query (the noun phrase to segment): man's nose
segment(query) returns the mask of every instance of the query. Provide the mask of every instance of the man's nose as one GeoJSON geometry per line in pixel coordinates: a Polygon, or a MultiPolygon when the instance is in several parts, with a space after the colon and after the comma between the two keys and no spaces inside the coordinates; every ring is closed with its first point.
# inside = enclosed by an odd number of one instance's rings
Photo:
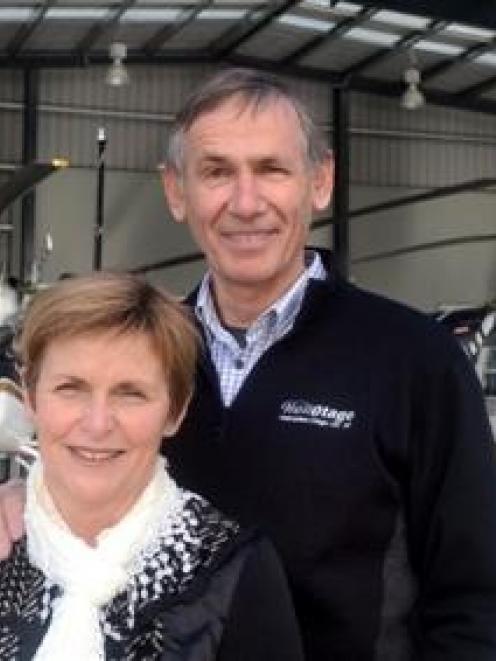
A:
{"type": "Polygon", "coordinates": [[[260,213],[264,210],[265,203],[258,184],[256,176],[251,173],[243,173],[238,175],[234,183],[229,203],[229,210],[233,215],[242,219],[250,219],[260,213]]]}
{"type": "Polygon", "coordinates": [[[115,422],[113,408],[107,398],[94,396],[87,402],[83,411],[82,420],[83,429],[97,438],[104,436],[113,429],[115,422]]]}

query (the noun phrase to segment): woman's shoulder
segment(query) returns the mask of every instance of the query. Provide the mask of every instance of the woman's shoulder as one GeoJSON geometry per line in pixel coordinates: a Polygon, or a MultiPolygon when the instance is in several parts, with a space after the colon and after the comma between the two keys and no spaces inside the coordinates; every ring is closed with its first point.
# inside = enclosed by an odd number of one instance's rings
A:
{"type": "Polygon", "coordinates": [[[196,540],[196,545],[202,548],[204,553],[215,555],[223,548],[234,544],[245,535],[238,522],[227,516],[200,495],[181,488],[182,504],[180,515],[185,528],[190,536],[196,540]]]}

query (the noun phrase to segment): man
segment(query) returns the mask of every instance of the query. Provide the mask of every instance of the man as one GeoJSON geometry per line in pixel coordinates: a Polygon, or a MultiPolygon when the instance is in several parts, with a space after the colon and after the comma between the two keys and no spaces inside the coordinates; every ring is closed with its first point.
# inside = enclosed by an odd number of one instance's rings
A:
{"type": "Polygon", "coordinates": [[[259,524],[269,533],[286,564],[309,661],[342,661],[494,661],[496,657],[496,473],[492,440],[474,372],[453,340],[443,330],[412,310],[359,290],[340,279],[326,253],[305,249],[311,216],[328,204],[332,188],[332,163],[303,107],[276,78],[251,71],[228,70],[215,77],[196,93],[179,116],[173,131],[163,186],[175,220],[186,223],[206,256],[209,272],[189,300],[205,336],[205,357],[198,369],[196,394],[178,436],[164,447],[176,477],[246,524],[259,524]]]}

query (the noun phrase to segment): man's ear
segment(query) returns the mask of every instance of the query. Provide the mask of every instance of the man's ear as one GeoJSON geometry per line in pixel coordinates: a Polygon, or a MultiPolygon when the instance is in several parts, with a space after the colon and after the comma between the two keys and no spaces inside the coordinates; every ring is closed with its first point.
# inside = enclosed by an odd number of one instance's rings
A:
{"type": "Polygon", "coordinates": [[[324,210],[329,204],[332,194],[334,186],[334,163],[331,151],[329,150],[325,158],[318,164],[313,166],[312,197],[313,209],[318,212],[324,210]]]}
{"type": "Polygon", "coordinates": [[[172,167],[166,164],[161,171],[162,184],[168,206],[173,217],[176,222],[184,222],[186,218],[185,200],[183,190],[183,186],[180,174],[172,167]]]}

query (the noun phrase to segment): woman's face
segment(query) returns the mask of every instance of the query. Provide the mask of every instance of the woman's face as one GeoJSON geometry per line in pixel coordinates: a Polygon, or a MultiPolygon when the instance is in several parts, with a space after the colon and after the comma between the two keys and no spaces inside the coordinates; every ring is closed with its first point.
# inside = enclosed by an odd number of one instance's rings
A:
{"type": "Polygon", "coordinates": [[[104,523],[103,528],[115,524],[135,502],[151,478],[162,436],[172,434],[176,426],[169,418],[170,405],[169,390],[162,364],[147,334],[106,332],[59,339],[49,344],[43,356],[38,381],[26,397],[37,430],[47,487],[58,509],[68,524],[77,527],[79,518],[91,515],[104,523]]]}

